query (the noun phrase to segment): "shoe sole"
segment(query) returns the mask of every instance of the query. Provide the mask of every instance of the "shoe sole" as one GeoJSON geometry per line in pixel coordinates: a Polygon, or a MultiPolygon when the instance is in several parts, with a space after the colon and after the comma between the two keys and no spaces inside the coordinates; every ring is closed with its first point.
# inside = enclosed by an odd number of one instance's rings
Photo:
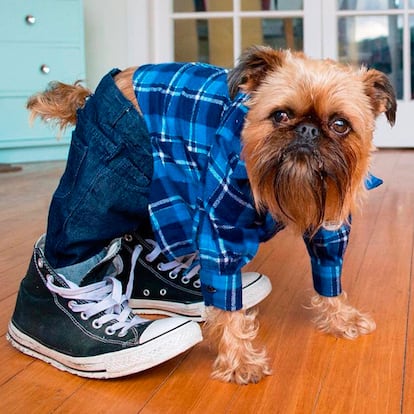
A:
{"type": "Polygon", "coordinates": [[[155,315],[178,316],[184,317],[192,321],[201,322],[205,320],[205,306],[203,301],[190,304],[166,301],[138,299],[130,299],[128,305],[135,314],[144,315],[155,315]]]}
{"type": "MultiPolygon", "coordinates": [[[[148,314],[174,316],[181,316],[196,322],[201,322],[206,320],[206,308],[203,301],[189,304],[180,303],[168,301],[141,299],[129,299],[129,306],[134,313],[143,315],[148,314]]],[[[253,272],[248,272],[251,279],[247,284],[243,286],[243,309],[249,309],[257,305],[269,295],[272,289],[271,283],[268,277],[259,273],[253,272]]]]}
{"type": "Polygon", "coordinates": [[[169,360],[188,350],[202,340],[201,328],[194,322],[185,319],[184,323],[163,334],[136,347],[100,355],[88,357],[73,357],[50,349],[22,332],[11,322],[6,336],[11,345],[20,351],[50,364],[56,368],[83,377],[98,379],[116,378],[133,374],[146,370],[169,360]]]}

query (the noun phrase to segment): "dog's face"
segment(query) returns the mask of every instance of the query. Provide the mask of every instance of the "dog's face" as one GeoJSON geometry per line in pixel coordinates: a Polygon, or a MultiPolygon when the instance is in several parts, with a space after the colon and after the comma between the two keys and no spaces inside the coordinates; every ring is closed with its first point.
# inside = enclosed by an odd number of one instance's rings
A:
{"type": "Polygon", "coordinates": [[[255,47],[242,54],[239,65],[229,74],[229,88],[233,95],[239,88],[250,95],[249,110],[242,136],[243,154],[256,205],[261,210],[267,210],[276,218],[287,224],[293,225],[301,232],[314,232],[323,225],[329,223],[341,224],[346,221],[364,190],[364,179],[368,172],[375,120],[379,114],[384,113],[391,124],[395,122],[396,100],[392,87],[386,76],[381,72],[364,68],[355,69],[329,60],[310,60],[300,53],[274,50],[266,47],[255,47]]]}

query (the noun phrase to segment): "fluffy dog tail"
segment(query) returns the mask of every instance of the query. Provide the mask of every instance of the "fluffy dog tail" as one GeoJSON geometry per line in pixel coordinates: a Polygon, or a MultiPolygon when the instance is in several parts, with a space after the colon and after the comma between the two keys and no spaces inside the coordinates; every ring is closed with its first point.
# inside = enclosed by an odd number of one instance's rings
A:
{"type": "Polygon", "coordinates": [[[74,125],[76,122],[76,111],[84,106],[86,98],[93,93],[90,90],[80,84],[80,80],[71,85],[66,84],[59,82],[51,82],[46,90],[30,97],[27,103],[27,108],[30,112],[30,121],[32,122],[37,116],[45,122],[52,122],[56,124],[62,132],[68,125],[74,125]]]}

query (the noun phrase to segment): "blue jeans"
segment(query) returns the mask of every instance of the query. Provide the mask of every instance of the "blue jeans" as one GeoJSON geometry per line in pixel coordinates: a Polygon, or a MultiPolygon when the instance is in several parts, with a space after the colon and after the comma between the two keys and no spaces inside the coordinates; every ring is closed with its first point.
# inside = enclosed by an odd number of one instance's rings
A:
{"type": "Polygon", "coordinates": [[[88,98],[84,107],[78,111],[76,128],[73,133],[66,168],[52,199],[49,211],[45,250],[46,258],[54,268],[61,268],[82,262],[100,253],[113,238],[120,237],[125,233],[145,227],[145,232],[149,227],[148,208],[148,198],[153,169],[152,153],[150,139],[144,121],[130,101],[125,98],[116,85],[113,78],[120,70],[114,69],[103,78],[93,95],[88,98]]]}

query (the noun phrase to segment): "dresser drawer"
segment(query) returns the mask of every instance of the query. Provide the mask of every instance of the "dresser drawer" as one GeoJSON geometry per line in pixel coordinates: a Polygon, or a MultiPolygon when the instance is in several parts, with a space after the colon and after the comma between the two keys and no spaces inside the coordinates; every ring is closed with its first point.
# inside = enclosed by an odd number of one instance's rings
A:
{"type": "Polygon", "coordinates": [[[6,41],[15,42],[55,42],[78,43],[83,40],[82,17],[82,5],[80,1],[72,0],[0,0],[0,14],[1,18],[0,31],[0,42],[6,41]]]}
{"type": "Polygon", "coordinates": [[[72,83],[79,79],[84,79],[83,66],[83,49],[74,47],[47,46],[36,44],[31,45],[23,44],[16,44],[12,47],[0,43],[0,56],[2,56],[2,63],[0,66],[0,94],[4,96],[31,94],[45,88],[50,81],[56,80],[68,83],[72,83]]]}
{"type": "MultiPolygon", "coordinates": [[[[0,147],[11,144],[18,145],[18,141],[30,139],[42,139],[47,138],[51,144],[59,144],[59,139],[58,138],[59,133],[58,129],[52,125],[45,123],[38,119],[31,126],[29,122],[29,112],[26,107],[27,98],[11,98],[13,97],[0,99],[0,118],[1,122],[0,135],[0,147]]],[[[61,137],[70,136],[71,129],[69,127],[65,134],[60,134],[61,137]]]]}

